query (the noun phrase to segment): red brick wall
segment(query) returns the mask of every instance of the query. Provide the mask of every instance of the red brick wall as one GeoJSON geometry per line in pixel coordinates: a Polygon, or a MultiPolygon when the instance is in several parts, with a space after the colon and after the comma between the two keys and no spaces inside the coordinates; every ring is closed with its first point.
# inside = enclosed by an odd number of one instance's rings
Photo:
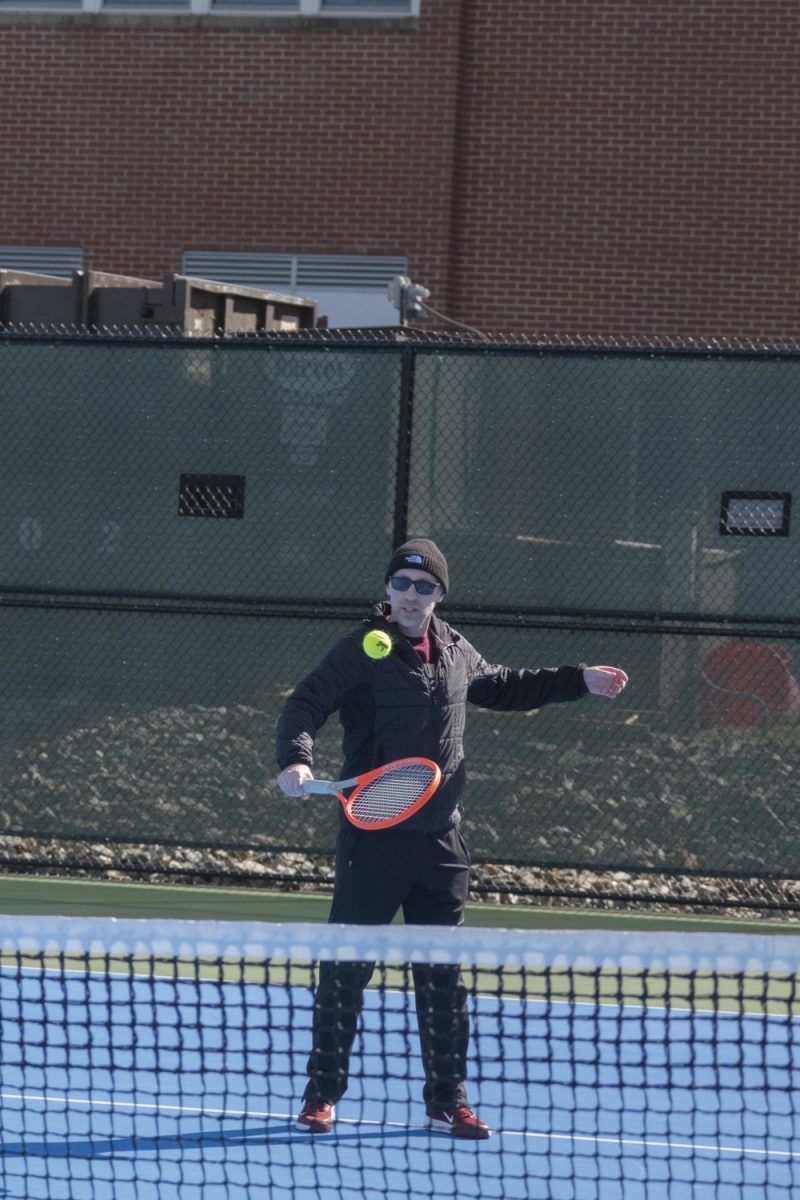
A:
{"type": "Polygon", "coordinates": [[[192,248],[345,254],[408,254],[413,277],[431,288],[435,307],[484,328],[510,332],[615,335],[796,335],[797,325],[798,74],[795,59],[800,17],[795,0],[577,0],[555,5],[533,0],[423,0],[419,29],[349,23],[344,27],[107,24],[3,18],[0,27],[0,244],[83,245],[88,266],[149,277],[180,268],[182,251],[192,248]]]}
{"type": "Polygon", "coordinates": [[[790,0],[574,0],[561,5],[526,4],[524,0],[483,0],[473,5],[465,56],[466,134],[461,148],[458,227],[468,254],[456,255],[455,294],[466,319],[504,325],[509,310],[523,313],[522,327],[573,332],[796,335],[798,331],[797,201],[800,161],[797,151],[800,86],[797,58],[800,9],[790,0]],[[486,292],[486,281],[493,291],[483,309],[473,298],[486,292]]]}
{"type": "Polygon", "coordinates": [[[83,244],[89,264],[99,269],[149,275],[180,268],[181,252],[188,248],[363,254],[407,253],[440,288],[447,260],[460,0],[438,0],[429,10],[424,37],[414,30],[394,32],[372,23],[363,30],[306,29],[290,23],[268,29],[117,27],[36,24],[0,27],[0,84],[3,112],[0,214],[0,243],[83,244]]]}

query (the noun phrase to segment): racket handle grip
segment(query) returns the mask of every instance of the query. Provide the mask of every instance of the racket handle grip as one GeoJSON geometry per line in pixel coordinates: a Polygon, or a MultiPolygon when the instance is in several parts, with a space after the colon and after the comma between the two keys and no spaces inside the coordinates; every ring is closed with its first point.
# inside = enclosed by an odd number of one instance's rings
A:
{"type": "Polygon", "coordinates": [[[337,781],[333,781],[321,779],[310,779],[305,782],[303,786],[306,793],[313,794],[338,795],[341,789],[353,787],[357,784],[358,780],[354,779],[337,781]]]}

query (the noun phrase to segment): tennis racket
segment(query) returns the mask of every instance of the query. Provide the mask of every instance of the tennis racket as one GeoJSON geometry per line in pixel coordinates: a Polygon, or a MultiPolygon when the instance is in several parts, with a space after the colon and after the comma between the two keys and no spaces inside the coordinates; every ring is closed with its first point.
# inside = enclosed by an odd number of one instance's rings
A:
{"type": "Polygon", "coordinates": [[[441,780],[441,770],[433,761],[418,757],[397,760],[352,779],[336,781],[314,779],[304,782],[304,791],[308,794],[336,795],[343,805],[346,817],[357,829],[378,830],[398,825],[423,807],[435,792],[441,780]],[[342,792],[353,789],[347,797],[342,792]]]}

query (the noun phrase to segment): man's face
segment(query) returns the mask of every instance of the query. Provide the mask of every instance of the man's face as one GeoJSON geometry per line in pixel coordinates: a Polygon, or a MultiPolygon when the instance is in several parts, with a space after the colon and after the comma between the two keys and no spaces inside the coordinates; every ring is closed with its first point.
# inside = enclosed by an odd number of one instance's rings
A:
{"type": "Polygon", "coordinates": [[[402,568],[393,575],[386,585],[386,593],[390,603],[392,617],[403,634],[412,638],[423,637],[427,629],[436,604],[442,599],[443,590],[436,578],[426,571],[407,568],[402,568]],[[434,584],[433,591],[427,595],[419,593],[415,586],[409,586],[407,590],[401,590],[393,586],[393,581],[409,580],[414,582],[418,580],[426,584],[434,584]]]}

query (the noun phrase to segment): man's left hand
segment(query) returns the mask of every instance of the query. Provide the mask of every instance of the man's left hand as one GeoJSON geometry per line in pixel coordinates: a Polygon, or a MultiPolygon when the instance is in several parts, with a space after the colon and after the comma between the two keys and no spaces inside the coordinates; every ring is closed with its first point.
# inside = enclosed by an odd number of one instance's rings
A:
{"type": "Polygon", "coordinates": [[[584,681],[589,692],[594,695],[604,696],[608,698],[614,698],[620,694],[628,682],[628,676],[622,669],[611,666],[600,665],[584,668],[583,671],[584,681]]]}

